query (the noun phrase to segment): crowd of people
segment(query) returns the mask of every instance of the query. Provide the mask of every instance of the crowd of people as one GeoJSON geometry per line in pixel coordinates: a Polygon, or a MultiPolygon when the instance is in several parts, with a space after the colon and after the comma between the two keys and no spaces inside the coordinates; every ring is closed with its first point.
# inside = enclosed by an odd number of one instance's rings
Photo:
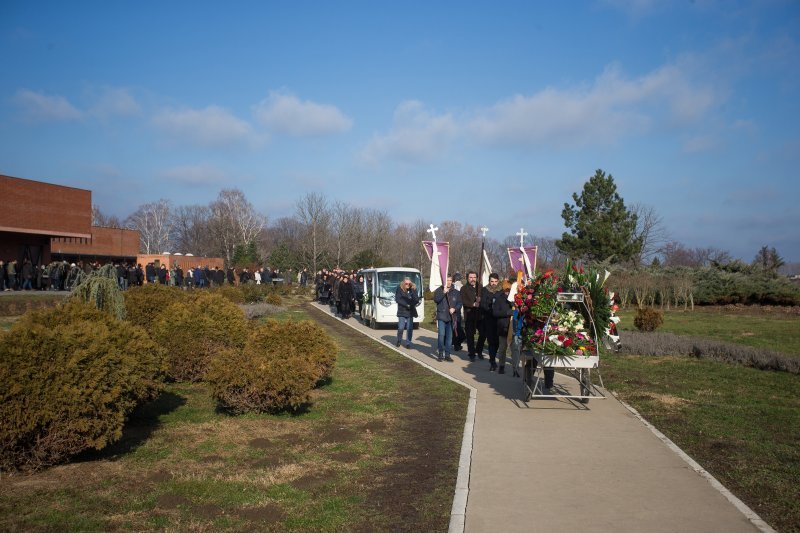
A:
{"type": "Polygon", "coordinates": [[[364,293],[364,277],[355,270],[331,269],[322,269],[315,274],[315,290],[318,301],[331,307],[331,312],[340,317],[347,319],[357,312],[361,317],[364,293]]]}
{"type": "MultiPolygon", "coordinates": [[[[507,358],[510,354],[513,377],[519,377],[520,352],[522,342],[521,333],[524,322],[515,307],[513,289],[516,279],[501,280],[497,273],[490,274],[488,284],[484,286],[478,285],[478,273],[470,271],[464,284],[459,273],[447,277],[445,284],[434,291],[433,300],[436,309],[435,318],[437,326],[437,360],[442,361],[453,361],[452,354],[462,350],[465,342],[470,362],[485,359],[484,350],[488,351],[489,371],[505,374],[507,358]]],[[[364,294],[364,279],[357,271],[331,270],[323,269],[316,274],[315,282],[317,299],[322,303],[330,305],[332,314],[344,319],[350,318],[354,313],[361,314],[364,294]]],[[[414,318],[417,318],[417,306],[419,302],[419,291],[410,277],[405,277],[395,292],[398,320],[396,346],[412,347],[414,318]]],[[[545,368],[545,390],[553,386],[554,369],[545,368]]]]}
{"type": "MultiPolygon", "coordinates": [[[[249,283],[262,284],[271,283],[275,285],[282,283],[291,284],[295,282],[305,287],[308,282],[308,269],[298,269],[296,275],[293,271],[282,272],[278,269],[259,268],[251,270],[247,268],[194,267],[184,270],[177,262],[169,267],[165,264],[148,263],[144,266],[131,262],[114,262],[114,266],[119,287],[123,290],[146,283],[156,283],[184,288],[202,288],[226,284],[235,285],[249,283]]],[[[48,264],[33,264],[31,260],[26,258],[20,266],[17,260],[6,261],[0,260],[0,291],[70,291],[81,274],[89,274],[105,265],[99,262],[79,261],[71,263],[65,260],[55,261],[48,264]]]]}

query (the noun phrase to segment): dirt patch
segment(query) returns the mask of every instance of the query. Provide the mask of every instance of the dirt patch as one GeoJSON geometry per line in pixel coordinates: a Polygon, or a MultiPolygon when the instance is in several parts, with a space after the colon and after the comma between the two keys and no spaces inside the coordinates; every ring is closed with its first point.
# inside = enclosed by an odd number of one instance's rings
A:
{"type": "Polygon", "coordinates": [[[349,451],[338,451],[330,454],[331,458],[336,461],[348,463],[351,463],[355,461],[360,457],[360,453],[349,451]]]}
{"type": "Polygon", "coordinates": [[[293,433],[281,436],[281,440],[290,445],[294,445],[305,444],[306,438],[304,435],[293,433]]]}
{"type": "Polygon", "coordinates": [[[284,457],[280,455],[273,455],[258,459],[250,463],[253,467],[258,468],[273,468],[282,465],[285,461],[284,457]]]}
{"type": "Polygon", "coordinates": [[[356,432],[348,428],[340,427],[336,428],[333,428],[325,432],[320,438],[321,442],[328,443],[344,443],[351,442],[357,439],[358,435],[356,432]]]}
{"type": "Polygon", "coordinates": [[[201,461],[205,463],[209,463],[224,462],[225,458],[219,455],[209,455],[201,458],[201,461]]]}
{"type": "Polygon", "coordinates": [[[265,438],[255,438],[250,441],[249,444],[251,447],[259,449],[267,449],[272,447],[272,443],[269,439],[265,438]]]}
{"type": "Polygon", "coordinates": [[[335,473],[327,472],[329,473],[314,473],[303,476],[291,482],[292,486],[300,490],[308,491],[313,493],[315,489],[319,488],[336,477],[335,473]]]}
{"type": "Polygon", "coordinates": [[[271,504],[267,504],[259,507],[243,509],[237,513],[244,519],[263,525],[267,525],[276,523],[282,520],[285,515],[285,511],[279,506],[271,504]]]}
{"type": "Polygon", "coordinates": [[[183,496],[179,495],[169,494],[165,494],[158,497],[157,502],[157,507],[164,509],[175,509],[181,506],[191,506],[192,502],[187,498],[183,496]]]}
{"type": "Polygon", "coordinates": [[[155,483],[159,483],[168,481],[172,478],[172,474],[166,471],[162,470],[157,471],[152,473],[148,475],[145,479],[145,481],[155,483]]]}
{"type": "Polygon", "coordinates": [[[366,431],[372,433],[376,433],[380,432],[385,429],[386,429],[387,425],[384,421],[380,420],[375,420],[368,423],[363,426],[366,431]]]}
{"type": "Polygon", "coordinates": [[[213,504],[201,504],[192,506],[193,515],[194,514],[202,518],[212,520],[223,514],[223,510],[220,506],[213,504]]]}

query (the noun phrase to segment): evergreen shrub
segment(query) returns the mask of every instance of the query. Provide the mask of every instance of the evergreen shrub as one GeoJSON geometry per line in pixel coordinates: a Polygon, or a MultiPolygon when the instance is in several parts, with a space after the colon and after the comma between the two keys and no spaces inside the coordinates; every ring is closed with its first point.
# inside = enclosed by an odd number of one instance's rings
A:
{"type": "Polygon", "coordinates": [[[337,352],[337,345],[319,326],[309,321],[295,322],[268,321],[251,331],[243,350],[223,350],[211,361],[206,378],[211,385],[213,396],[225,407],[234,413],[255,412],[271,412],[300,409],[310,402],[312,390],[318,382],[330,377],[337,352]]]}
{"type": "Polygon", "coordinates": [[[155,283],[149,283],[144,285],[131,288],[123,293],[124,295],[127,318],[132,324],[144,327],[151,335],[155,321],[165,309],[174,303],[187,299],[187,293],[179,288],[155,283]]]}
{"type": "Polygon", "coordinates": [[[245,283],[245,284],[237,286],[242,295],[245,303],[256,303],[263,302],[269,290],[266,285],[260,285],[253,283],[245,283]]]}
{"type": "Polygon", "coordinates": [[[219,294],[228,300],[235,304],[241,304],[245,302],[244,294],[240,289],[234,286],[226,284],[220,287],[213,289],[213,291],[219,294]]]}
{"type": "Polygon", "coordinates": [[[169,365],[169,377],[177,381],[200,381],[204,379],[209,360],[223,347],[241,349],[245,344],[247,337],[248,322],[240,308],[218,293],[211,291],[194,291],[182,301],[177,302],[167,307],[155,320],[152,331],[153,339],[166,349],[169,365]]]}
{"type": "Polygon", "coordinates": [[[638,308],[634,321],[634,326],[640,331],[650,332],[654,331],[663,324],[663,312],[649,307],[638,308]]]}
{"type": "Polygon", "coordinates": [[[282,305],[282,297],[277,294],[268,294],[265,299],[265,302],[269,304],[276,305],[282,305]]]}
{"type": "Polygon", "coordinates": [[[162,387],[166,366],[163,352],[141,328],[120,320],[85,303],[74,300],[56,308],[30,312],[0,337],[0,470],[32,470],[62,462],[85,450],[102,448],[120,438],[126,417],[136,405],[157,397],[162,387]]]}

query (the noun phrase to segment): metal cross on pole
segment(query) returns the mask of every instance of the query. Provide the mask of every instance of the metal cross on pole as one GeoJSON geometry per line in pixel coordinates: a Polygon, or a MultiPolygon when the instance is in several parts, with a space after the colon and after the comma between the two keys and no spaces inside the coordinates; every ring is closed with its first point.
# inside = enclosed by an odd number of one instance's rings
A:
{"type": "Polygon", "coordinates": [[[521,228],[520,227],[520,231],[515,234],[520,237],[520,247],[524,247],[524,237],[528,235],[528,233],[523,231],[525,229],[521,228]]]}
{"type": "Polygon", "coordinates": [[[485,227],[481,227],[480,230],[482,232],[482,236],[485,240],[485,236],[486,234],[489,230],[488,228],[484,226],[485,227]]]}
{"type": "Polygon", "coordinates": [[[428,232],[432,234],[432,239],[435,243],[436,241],[436,233],[434,232],[438,231],[439,228],[434,226],[433,224],[430,224],[430,226],[428,230],[425,231],[428,232]]]}

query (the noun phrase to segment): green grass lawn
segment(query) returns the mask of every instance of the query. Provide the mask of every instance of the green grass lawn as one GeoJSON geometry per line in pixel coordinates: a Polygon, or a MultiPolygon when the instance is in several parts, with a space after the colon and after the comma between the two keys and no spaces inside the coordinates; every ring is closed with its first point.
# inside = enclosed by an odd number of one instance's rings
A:
{"type": "Polygon", "coordinates": [[[648,420],[677,444],[776,529],[790,531],[800,527],[800,383],[800,376],[783,372],[764,371],[711,361],[674,357],[652,357],[605,355],[602,369],[605,385],[634,407],[648,420]]]}
{"type": "MultiPolygon", "coordinates": [[[[761,315],[737,313],[726,313],[697,309],[693,311],[672,310],[664,312],[664,324],[657,330],[676,334],[701,337],[731,342],[758,348],[764,348],[783,353],[800,356],[800,316],[775,313],[761,315]]],[[[619,326],[621,331],[634,330],[634,322],[635,310],[627,310],[620,313],[621,321],[619,326]]]]}
{"type": "MultiPolygon", "coordinates": [[[[69,464],[30,475],[0,475],[0,531],[45,530],[49,531],[168,530],[216,531],[221,530],[295,531],[390,530],[399,527],[422,531],[447,529],[469,391],[366,339],[334,320],[325,327],[335,336],[340,350],[332,381],[315,392],[313,404],[307,411],[295,414],[230,416],[218,410],[205,384],[171,383],[159,399],[136,412],[128,423],[122,440],[101,452],[88,453],[69,464]],[[450,454],[440,454],[441,449],[456,450],[450,454]]],[[[307,312],[290,309],[277,318],[285,320],[308,318],[307,312]]]]}

